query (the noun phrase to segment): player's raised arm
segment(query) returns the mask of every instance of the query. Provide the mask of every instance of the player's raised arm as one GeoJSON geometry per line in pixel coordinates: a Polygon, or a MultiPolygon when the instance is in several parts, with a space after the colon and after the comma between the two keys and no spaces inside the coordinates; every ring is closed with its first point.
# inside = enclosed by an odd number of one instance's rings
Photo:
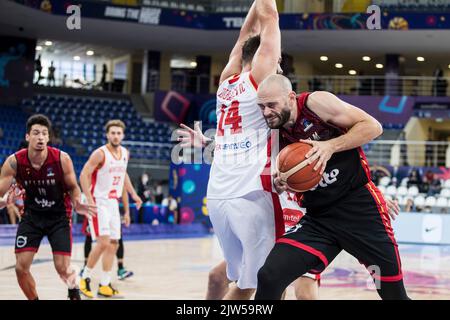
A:
{"type": "Polygon", "coordinates": [[[305,156],[310,159],[310,163],[314,162],[317,158],[320,158],[314,169],[317,170],[321,168],[322,174],[325,169],[327,161],[330,159],[333,153],[344,151],[356,148],[368,143],[382,134],[383,130],[381,124],[374,118],[362,110],[350,104],[343,101],[334,95],[328,92],[319,91],[311,94],[308,99],[307,106],[314,112],[324,121],[348,130],[346,133],[336,138],[326,141],[300,140],[310,144],[314,147],[305,156]]]}
{"type": "Polygon", "coordinates": [[[261,83],[267,76],[277,73],[278,67],[281,57],[281,34],[279,26],[279,17],[275,0],[255,0],[256,7],[256,11],[258,19],[261,25],[261,36],[260,45],[253,59],[251,73],[257,84],[261,83]]]}
{"type": "Polygon", "coordinates": [[[105,160],[105,155],[103,151],[99,149],[93,152],[88,160],[84,166],[80,175],[80,182],[81,188],[86,197],[89,204],[94,204],[94,200],[92,194],[91,195],[92,177],[94,171],[102,166],[105,160]]]}
{"type": "Polygon", "coordinates": [[[254,2],[249,11],[242,27],[237,41],[230,54],[228,62],[221,75],[219,84],[221,83],[232,75],[241,73],[242,67],[242,47],[245,42],[250,36],[258,34],[260,31],[259,23],[257,19],[255,7],[255,3],[254,2]]]}
{"type": "Polygon", "coordinates": [[[68,154],[62,151],[61,156],[61,163],[64,174],[64,181],[71,199],[73,205],[76,212],[82,215],[91,216],[96,214],[96,204],[81,204],[81,191],[77,183],[75,172],[72,160],[68,154]]]}

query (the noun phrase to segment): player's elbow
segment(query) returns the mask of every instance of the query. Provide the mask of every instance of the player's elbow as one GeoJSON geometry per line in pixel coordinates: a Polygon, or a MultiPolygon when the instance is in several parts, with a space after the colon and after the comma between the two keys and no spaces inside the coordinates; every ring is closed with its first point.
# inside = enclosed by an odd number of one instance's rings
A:
{"type": "Polygon", "coordinates": [[[278,25],[279,21],[279,15],[277,11],[270,7],[271,8],[266,8],[260,12],[258,16],[259,20],[263,27],[269,25],[274,24],[278,25]]]}
{"type": "Polygon", "coordinates": [[[370,127],[374,128],[372,130],[374,137],[373,139],[380,137],[383,133],[383,128],[380,122],[375,119],[372,119],[372,126],[370,127]]]}

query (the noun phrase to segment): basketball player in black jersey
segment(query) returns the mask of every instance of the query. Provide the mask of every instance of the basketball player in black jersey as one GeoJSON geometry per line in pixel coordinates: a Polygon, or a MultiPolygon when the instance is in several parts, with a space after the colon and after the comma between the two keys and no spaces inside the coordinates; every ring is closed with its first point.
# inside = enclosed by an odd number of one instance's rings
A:
{"type": "Polygon", "coordinates": [[[26,126],[27,131],[26,136],[28,147],[9,156],[1,170],[0,181],[0,199],[9,189],[12,194],[10,201],[21,194],[10,189],[14,179],[24,191],[24,214],[18,226],[15,248],[16,258],[16,273],[19,286],[29,300],[37,300],[38,296],[35,282],[30,270],[34,257],[38,250],[42,239],[46,236],[52,249],[55,269],[60,277],[68,286],[68,297],[72,300],[80,300],[75,271],[70,264],[72,247],[71,213],[73,207],[77,213],[88,216],[95,215],[96,206],[81,204],[81,192],[77,183],[72,161],[69,155],[57,149],[48,146],[51,130],[51,124],[48,118],[42,115],[34,115],[28,119],[26,126]]]}
{"type": "MultiPolygon", "coordinates": [[[[369,142],[382,134],[382,127],[378,121],[362,110],[345,102],[328,92],[304,93],[298,96],[292,90],[292,85],[286,77],[279,75],[272,75],[262,82],[258,90],[258,103],[270,128],[280,130],[280,148],[300,140],[313,146],[306,156],[311,163],[318,159],[314,169],[322,173],[322,179],[317,187],[300,195],[301,199],[301,206],[306,208],[308,214],[298,224],[279,239],[258,274],[258,286],[255,299],[280,299],[283,292],[290,283],[308,271],[322,272],[343,249],[355,257],[366,266],[376,285],[377,291],[382,299],[409,299],[404,286],[399,252],[390,221],[390,211],[381,193],[371,181],[369,167],[361,146],[369,142]]],[[[287,191],[287,186],[277,174],[273,180],[278,192],[287,191]]]]}

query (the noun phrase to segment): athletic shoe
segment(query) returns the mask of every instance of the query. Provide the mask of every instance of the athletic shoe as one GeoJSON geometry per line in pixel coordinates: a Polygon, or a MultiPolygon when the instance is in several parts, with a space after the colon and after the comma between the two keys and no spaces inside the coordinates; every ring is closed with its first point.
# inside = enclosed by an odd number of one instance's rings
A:
{"type": "Polygon", "coordinates": [[[91,279],[89,278],[83,279],[83,277],[80,281],[80,289],[79,289],[82,294],[88,298],[92,299],[94,296],[91,290],[90,285],[91,279]]]}
{"type": "Polygon", "coordinates": [[[79,289],[75,288],[76,289],[68,289],[68,299],[71,300],[81,300],[80,293],[79,289]]]}
{"type": "Polygon", "coordinates": [[[130,277],[134,275],[135,274],[131,271],[125,270],[127,269],[121,268],[123,269],[119,269],[117,273],[118,274],[118,278],[119,280],[123,280],[130,277]]]}
{"type": "Polygon", "coordinates": [[[99,285],[98,295],[101,296],[109,298],[120,294],[120,292],[112,287],[110,283],[109,285],[105,286],[99,285]]]}

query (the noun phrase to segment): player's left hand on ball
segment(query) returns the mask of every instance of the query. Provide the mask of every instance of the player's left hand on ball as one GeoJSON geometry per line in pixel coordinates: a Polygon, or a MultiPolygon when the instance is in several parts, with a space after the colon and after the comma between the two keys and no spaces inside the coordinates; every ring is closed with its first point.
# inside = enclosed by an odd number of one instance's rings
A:
{"type": "Polygon", "coordinates": [[[91,218],[97,215],[97,207],[94,203],[94,205],[90,204],[82,204],[82,203],[77,201],[75,206],[75,210],[78,214],[86,216],[90,218],[91,218]]]}
{"type": "Polygon", "coordinates": [[[396,216],[398,216],[400,211],[400,208],[397,200],[386,199],[386,204],[388,209],[388,213],[391,219],[394,220],[396,219],[396,216]]]}
{"type": "Polygon", "coordinates": [[[323,141],[303,140],[299,140],[300,142],[310,144],[313,148],[304,156],[309,159],[308,165],[319,159],[314,168],[314,171],[320,170],[320,174],[322,175],[326,168],[327,163],[335,151],[333,144],[328,141],[323,141]]]}
{"type": "Polygon", "coordinates": [[[137,210],[141,210],[140,209],[142,206],[143,202],[141,198],[138,196],[136,195],[131,198],[135,201],[136,208],[137,210]]]}
{"type": "Polygon", "coordinates": [[[287,183],[282,180],[277,171],[272,177],[273,177],[273,183],[276,190],[278,194],[280,194],[288,190],[288,186],[287,183]]]}

